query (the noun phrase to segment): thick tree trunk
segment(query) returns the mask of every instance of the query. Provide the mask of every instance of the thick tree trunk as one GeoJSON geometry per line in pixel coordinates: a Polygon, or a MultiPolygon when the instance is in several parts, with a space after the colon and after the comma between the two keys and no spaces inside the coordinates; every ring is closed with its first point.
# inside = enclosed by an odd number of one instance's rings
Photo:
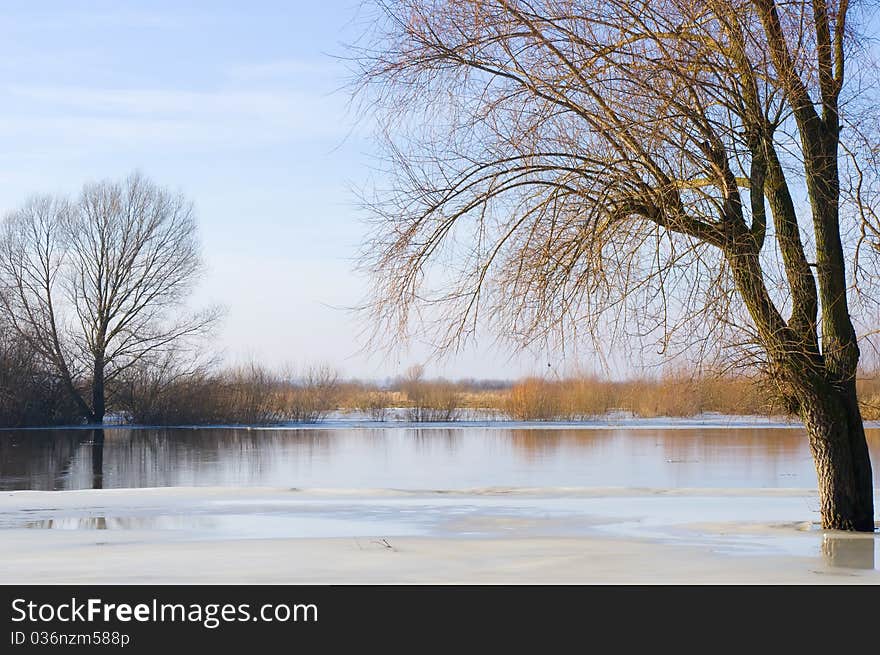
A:
{"type": "Polygon", "coordinates": [[[826,529],[874,531],[873,483],[870,458],[862,420],[856,398],[854,383],[842,390],[829,386],[801,402],[801,416],[805,424],[817,474],[822,528],[826,529]]]}
{"type": "Polygon", "coordinates": [[[105,395],[104,372],[104,362],[102,358],[96,357],[94,363],[92,391],[92,421],[97,424],[103,423],[105,414],[105,395]]]}

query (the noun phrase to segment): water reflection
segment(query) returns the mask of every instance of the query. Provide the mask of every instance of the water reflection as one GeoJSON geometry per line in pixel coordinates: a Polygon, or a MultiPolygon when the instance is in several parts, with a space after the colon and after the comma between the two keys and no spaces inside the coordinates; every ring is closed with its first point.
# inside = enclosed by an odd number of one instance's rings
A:
{"type": "Polygon", "coordinates": [[[823,535],[821,553],[826,564],[832,567],[873,570],[875,566],[875,535],[850,535],[827,533],[823,535]]]}
{"type": "Polygon", "coordinates": [[[655,447],[662,449],[662,455],[667,462],[676,463],[730,458],[733,451],[763,455],[770,459],[795,459],[800,455],[809,455],[804,442],[806,436],[799,430],[737,429],[707,428],[698,430],[684,429],[680,430],[666,429],[552,430],[517,429],[511,431],[512,442],[529,458],[540,458],[561,449],[593,450],[599,453],[609,450],[615,442],[625,442],[633,454],[655,447]]]}
{"type": "Polygon", "coordinates": [[[417,428],[409,430],[419,452],[430,454],[438,448],[443,448],[446,452],[454,454],[459,449],[463,431],[458,429],[441,429],[433,428],[429,429],[417,428]]]}
{"type": "Polygon", "coordinates": [[[105,435],[103,429],[94,429],[91,446],[92,464],[91,468],[92,472],[92,489],[103,489],[103,455],[105,435]]]}
{"type": "MultiPolygon", "coordinates": [[[[275,430],[221,429],[128,429],[0,432],[0,489],[70,489],[178,486],[248,486],[435,489],[457,489],[499,486],[522,487],[780,487],[815,488],[815,474],[805,435],[801,429],[518,429],[460,427],[452,428],[402,428],[275,430]]],[[[880,461],[880,431],[872,430],[868,435],[874,461],[880,461]]],[[[874,466],[875,478],[880,482],[880,466],[874,466]]]]}
{"type": "Polygon", "coordinates": [[[71,517],[72,516],[26,521],[20,525],[28,529],[83,530],[122,530],[153,529],[172,530],[201,528],[202,529],[212,529],[218,521],[208,517],[184,516],[173,517],[169,516],[147,516],[139,517],[95,515],[91,516],[71,517]]]}
{"type": "Polygon", "coordinates": [[[82,445],[92,437],[88,431],[31,430],[18,432],[12,431],[0,431],[0,489],[51,489],[62,488],[65,480],[69,475],[72,462],[82,454],[82,445]]]}

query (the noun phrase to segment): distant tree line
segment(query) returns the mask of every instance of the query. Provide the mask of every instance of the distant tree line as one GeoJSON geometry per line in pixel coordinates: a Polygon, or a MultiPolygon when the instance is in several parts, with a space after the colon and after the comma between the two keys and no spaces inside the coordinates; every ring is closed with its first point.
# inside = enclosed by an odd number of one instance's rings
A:
{"type": "MultiPolygon", "coordinates": [[[[705,412],[761,414],[787,412],[783,399],[773,397],[773,386],[742,378],[711,379],[681,370],[654,380],[609,381],[587,376],[550,380],[426,380],[422,366],[414,366],[385,385],[340,380],[336,372],[324,366],[299,373],[275,373],[255,364],[219,369],[204,341],[219,318],[218,309],[190,312],[186,305],[203,269],[193,203],[136,173],[121,181],[108,180],[85,185],[76,199],[36,195],[5,217],[0,228],[0,427],[101,424],[110,412],[116,420],[155,425],[232,424],[268,424],[286,421],[315,422],[338,408],[358,411],[373,420],[452,421],[476,412],[523,420],[571,420],[623,410],[642,416],[682,416],[705,412]]],[[[869,418],[880,418],[880,389],[875,379],[860,380],[863,413],[869,418]]]]}

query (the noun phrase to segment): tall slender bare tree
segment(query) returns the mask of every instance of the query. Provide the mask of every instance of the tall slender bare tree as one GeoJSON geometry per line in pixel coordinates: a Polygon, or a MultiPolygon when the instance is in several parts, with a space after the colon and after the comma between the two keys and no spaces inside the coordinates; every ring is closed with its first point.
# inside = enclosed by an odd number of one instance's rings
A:
{"type": "Polygon", "coordinates": [[[161,188],[137,173],[120,182],[107,181],[86,185],[76,202],[48,196],[35,197],[5,219],[0,240],[0,310],[6,313],[15,330],[52,364],[86,421],[102,423],[106,412],[108,385],[130,367],[207,330],[216,318],[216,310],[193,314],[185,311],[184,304],[202,270],[193,205],[182,196],[161,188]]]}
{"type": "Polygon", "coordinates": [[[701,342],[737,342],[754,363],[765,366],[805,423],[818,476],[823,527],[851,530],[874,529],[871,463],[856,396],[855,377],[860,353],[852,306],[873,300],[864,284],[875,271],[880,242],[876,207],[877,153],[864,130],[879,120],[876,100],[858,78],[870,61],[858,40],[857,19],[865,20],[863,3],[834,0],[374,0],[371,28],[353,52],[359,66],[357,96],[380,119],[391,183],[369,200],[376,226],[362,261],[374,281],[373,310],[381,330],[407,331],[413,324],[413,310],[439,305],[441,348],[471,336],[480,315],[522,344],[571,327],[591,333],[600,345],[614,328],[659,338],[665,347],[682,329],[701,342]]]}

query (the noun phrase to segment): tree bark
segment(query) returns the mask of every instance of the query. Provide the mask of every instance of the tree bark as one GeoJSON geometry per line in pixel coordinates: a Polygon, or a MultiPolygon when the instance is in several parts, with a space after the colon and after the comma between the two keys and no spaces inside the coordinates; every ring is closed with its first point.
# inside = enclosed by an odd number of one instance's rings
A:
{"type": "Polygon", "coordinates": [[[800,401],[801,416],[806,428],[817,474],[822,528],[827,529],[865,531],[874,531],[873,483],[871,463],[861,415],[857,403],[854,383],[848,383],[842,389],[829,385],[810,394],[810,398],[800,401]]]}

